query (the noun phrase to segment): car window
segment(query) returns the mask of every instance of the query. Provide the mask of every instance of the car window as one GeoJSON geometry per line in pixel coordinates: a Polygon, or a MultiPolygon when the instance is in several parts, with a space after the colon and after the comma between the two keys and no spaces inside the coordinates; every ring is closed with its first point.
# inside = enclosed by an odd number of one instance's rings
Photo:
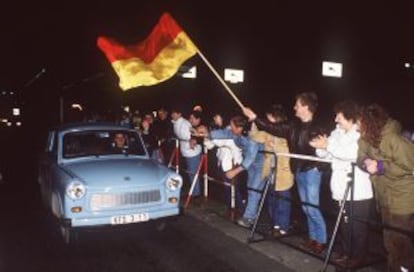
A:
{"type": "Polygon", "coordinates": [[[108,131],[100,130],[98,131],[87,131],[66,133],[63,138],[63,158],[70,158],[88,156],[98,156],[114,154],[137,155],[143,156],[147,154],[141,140],[136,132],[118,130],[120,131],[108,131]]]}

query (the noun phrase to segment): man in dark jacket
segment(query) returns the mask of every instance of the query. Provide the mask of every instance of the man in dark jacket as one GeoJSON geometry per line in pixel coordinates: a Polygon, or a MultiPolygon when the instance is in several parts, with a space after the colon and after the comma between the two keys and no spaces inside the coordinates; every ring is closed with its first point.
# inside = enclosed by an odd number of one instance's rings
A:
{"type": "MultiPolygon", "coordinates": [[[[254,121],[259,129],[278,137],[286,138],[288,142],[290,152],[306,155],[315,155],[315,149],[308,144],[315,137],[326,133],[316,121],[314,117],[318,104],[318,100],[316,94],[311,92],[297,94],[294,108],[295,114],[298,119],[290,121],[277,123],[271,123],[264,119],[257,118],[257,116],[250,108],[244,108],[243,111],[250,121],[254,121]]],[[[307,219],[308,231],[309,239],[304,242],[301,246],[306,249],[319,254],[326,248],[327,239],[326,224],[319,208],[315,207],[319,205],[320,188],[322,173],[321,171],[322,163],[313,161],[300,159],[291,159],[291,168],[295,175],[300,199],[303,203],[302,207],[307,219]]]]}
{"type": "Polygon", "coordinates": [[[165,164],[169,164],[169,160],[174,148],[174,144],[173,140],[174,136],[173,125],[168,115],[168,111],[164,108],[160,108],[157,113],[157,117],[154,121],[152,127],[152,131],[159,149],[160,150],[155,150],[156,152],[160,151],[162,152],[159,157],[163,158],[165,164]]]}

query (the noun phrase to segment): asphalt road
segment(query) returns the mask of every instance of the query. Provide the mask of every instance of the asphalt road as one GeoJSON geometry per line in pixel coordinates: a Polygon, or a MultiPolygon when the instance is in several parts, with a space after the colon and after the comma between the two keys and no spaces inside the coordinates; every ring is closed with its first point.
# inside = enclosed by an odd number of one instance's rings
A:
{"type": "MultiPolygon", "coordinates": [[[[0,271],[13,272],[83,271],[88,272],[97,271],[101,272],[110,271],[205,271],[257,271],[258,266],[260,271],[292,271],[248,247],[245,243],[241,243],[210,227],[204,223],[188,215],[182,215],[168,225],[164,231],[160,232],[154,230],[151,225],[144,225],[132,229],[113,232],[81,233],[81,242],[77,247],[71,248],[65,247],[46,219],[34,182],[29,186],[14,186],[22,180],[9,180],[0,186],[0,213],[2,218],[0,226],[0,271]]],[[[16,177],[24,177],[24,174],[17,174],[16,177]]]]}

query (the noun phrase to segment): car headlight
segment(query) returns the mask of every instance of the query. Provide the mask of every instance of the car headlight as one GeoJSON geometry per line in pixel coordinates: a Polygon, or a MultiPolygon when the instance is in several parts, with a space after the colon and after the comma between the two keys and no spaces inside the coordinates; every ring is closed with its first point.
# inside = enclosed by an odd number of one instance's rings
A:
{"type": "Polygon", "coordinates": [[[169,177],[166,182],[166,185],[169,190],[174,191],[180,188],[181,188],[182,184],[182,179],[180,177],[174,176],[173,177],[169,177]]]}
{"type": "Polygon", "coordinates": [[[71,199],[76,200],[81,198],[85,195],[86,191],[86,189],[84,185],[80,182],[78,181],[74,181],[69,184],[66,189],[66,193],[71,199]]]}

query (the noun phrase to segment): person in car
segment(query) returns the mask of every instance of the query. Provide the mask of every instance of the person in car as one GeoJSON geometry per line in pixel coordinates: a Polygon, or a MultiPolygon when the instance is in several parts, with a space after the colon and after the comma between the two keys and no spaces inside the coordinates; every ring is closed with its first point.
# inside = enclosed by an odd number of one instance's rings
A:
{"type": "Polygon", "coordinates": [[[112,149],[112,151],[115,153],[124,153],[127,147],[126,140],[126,138],[124,134],[120,132],[115,133],[113,140],[112,149]]]}

